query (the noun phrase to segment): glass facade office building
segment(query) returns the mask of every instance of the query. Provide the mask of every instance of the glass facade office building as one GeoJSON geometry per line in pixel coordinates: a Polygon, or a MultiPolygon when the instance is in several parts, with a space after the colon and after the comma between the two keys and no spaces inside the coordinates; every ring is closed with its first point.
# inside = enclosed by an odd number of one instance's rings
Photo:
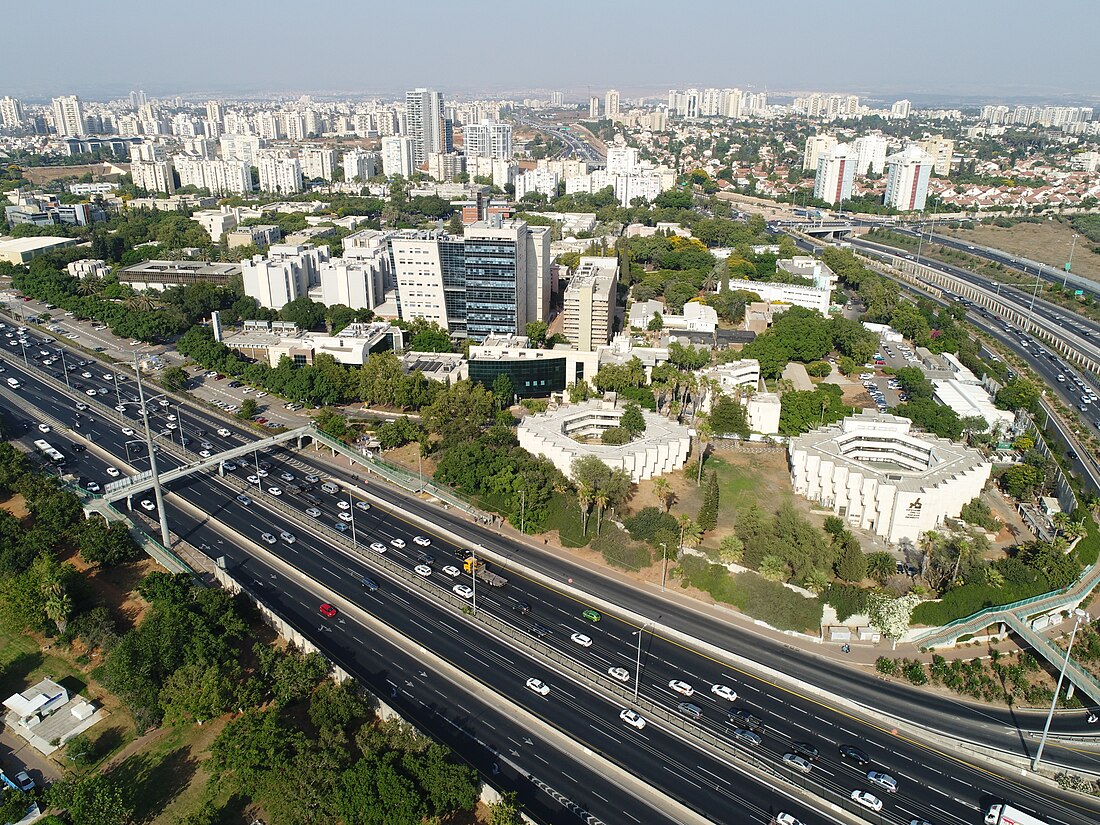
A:
{"type": "Polygon", "coordinates": [[[497,377],[502,374],[508,375],[512,383],[515,393],[519,398],[538,397],[548,397],[551,393],[564,391],[566,386],[567,361],[565,357],[555,358],[523,359],[488,359],[484,360],[470,359],[469,364],[469,377],[471,381],[481,384],[491,390],[497,377]]]}

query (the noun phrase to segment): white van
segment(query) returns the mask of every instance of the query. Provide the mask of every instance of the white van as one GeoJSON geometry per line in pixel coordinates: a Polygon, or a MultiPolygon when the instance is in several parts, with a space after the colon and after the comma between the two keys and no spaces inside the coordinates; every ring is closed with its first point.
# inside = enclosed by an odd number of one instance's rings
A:
{"type": "Polygon", "coordinates": [[[336,495],[339,491],[339,487],[335,483],[331,482],[324,482],[321,486],[321,490],[329,494],[336,495]]]}
{"type": "Polygon", "coordinates": [[[8,386],[13,389],[18,389],[21,387],[21,383],[17,379],[13,377],[8,377],[7,382],[8,386]]]}

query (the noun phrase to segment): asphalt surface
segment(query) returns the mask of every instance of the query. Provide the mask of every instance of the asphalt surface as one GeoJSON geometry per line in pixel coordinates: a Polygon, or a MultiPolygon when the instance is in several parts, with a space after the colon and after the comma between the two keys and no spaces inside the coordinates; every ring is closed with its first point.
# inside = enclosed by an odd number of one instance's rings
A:
{"type": "MultiPolygon", "coordinates": [[[[679,698],[667,688],[670,679],[692,682],[697,692],[693,699],[705,712],[700,724],[712,733],[729,738],[731,727],[724,718],[729,704],[710,695],[711,684],[727,684],[740,695],[733,706],[748,710],[762,720],[765,742],[755,751],[770,758],[781,756],[798,739],[819,745],[822,757],[810,780],[843,792],[867,786],[860,770],[837,756],[838,744],[856,744],[870,755],[874,767],[897,777],[902,788],[887,800],[888,820],[920,815],[935,822],[973,822],[981,805],[1001,796],[1021,806],[1063,814],[1051,816],[1051,822],[1092,821],[1097,813],[1060,809],[1047,790],[989,771],[864,722],[827,703],[756,678],[647,632],[644,636],[641,689],[648,698],[674,707],[679,698]]],[[[1016,721],[1012,715],[985,711],[975,719],[972,707],[829,667],[828,661],[748,635],[732,634],[728,625],[654,599],[650,594],[557,561],[374,483],[369,491],[395,504],[393,513],[378,505],[365,513],[353,508],[360,542],[404,540],[406,549],[388,548],[387,555],[413,567],[419,548],[411,540],[422,531],[403,520],[402,512],[413,509],[479,543],[522,556],[525,564],[569,573],[575,587],[600,592],[615,603],[660,620],[822,686],[828,691],[850,695],[864,692],[875,707],[893,703],[904,711],[898,717],[958,727],[1018,749],[1023,737],[1005,728],[1016,721]]],[[[589,625],[578,615],[583,607],[564,594],[523,579],[513,570],[506,571],[512,582],[498,594],[479,589],[480,602],[520,628],[538,621],[550,630],[547,639],[597,669],[620,665],[633,676],[637,654],[636,628],[607,614],[598,625],[589,625]],[[571,632],[584,632],[596,641],[591,648],[579,649],[568,640],[571,632]],[[533,606],[529,616],[517,615],[510,607],[520,600],[533,606]]],[[[337,554],[321,537],[304,535],[301,520],[285,520],[281,514],[260,513],[259,494],[251,507],[239,506],[232,491],[204,477],[174,484],[174,490],[255,543],[263,532],[289,531],[298,537],[292,546],[280,541],[271,547],[295,559],[335,593],[350,586],[340,571],[319,569],[337,554]]],[[[105,449],[124,456],[128,439],[112,423],[85,421],[80,432],[105,449]]],[[[63,417],[72,415],[71,403],[57,391],[28,379],[20,394],[63,417]]],[[[388,617],[403,633],[432,648],[445,645],[444,634],[430,631],[424,639],[407,605],[388,617]]],[[[241,435],[218,440],[209,421],[183,409],[184,433],[201,428],[216,449],[241,444],[241,435]]],[[[261,458],[272,465],[264,485],[284,483],[276,480],[284,468],[300,477],[302,459],[275,451],[261,458]]],[[[442,535],[431,535],[431,549],[438,561],[431,578],[448,587],[452,582],[437,569],[449,561],[451,546],[442,535]]],[[[507,678],[496,670],[490,677],[497,689],[520,700],[533,697],[514,673],[507,678]]],[[[677,766],[702,764],[700,752],[681,743],[661,749],[677,766]]],[[[1095,756],[1048,745],[1050,759],[1082,762],[1082,769],[1097,770],[1095,756]]],[[[339,510],[334,499],[321,494],[319,525],[336,524],[339,510]]],[[[426,616],[441,608],[411,590],[402,596],[426,616]]],[[[555,721],[581,742],[589,742],[584,723],[555,717],[555,721]]],[[[667,788],[672,768],[653,775],[647,770],[643,775],[656,787],[667,788]]],[[[636,772],[645,766],[632,753],[615,755],[636,772]]],[[[768,808],[749,797],[742,802],[765,813],[768,808]]],[[[114,385],[93,372],[92,381],[109,389],[114,385]]],[[[282,502],[305,508],[307,502],[281,497],[282,502]]],[[[1058,724],[1071,729],[1076,723],[1077,714],[1058,724]]],[[[585,696],[582,704],[593,708],[596,698],[585,696]]],[[[1028,718],[1027,726],[1038,725],[1038,718],[1028,718]]],[[[674,777],[673,790],[683,785],[674,777]]]]}

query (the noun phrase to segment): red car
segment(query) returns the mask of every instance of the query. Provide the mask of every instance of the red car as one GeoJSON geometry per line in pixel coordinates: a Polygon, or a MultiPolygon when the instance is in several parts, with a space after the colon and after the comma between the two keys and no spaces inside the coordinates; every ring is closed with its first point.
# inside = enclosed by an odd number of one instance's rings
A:
{"type": "Polygon", "coordinates": [[[323,603],[319,607],[319,612],[324,616],[328,618],[333,618],[337,616],[338,611],[331,604],[323,603]]]}

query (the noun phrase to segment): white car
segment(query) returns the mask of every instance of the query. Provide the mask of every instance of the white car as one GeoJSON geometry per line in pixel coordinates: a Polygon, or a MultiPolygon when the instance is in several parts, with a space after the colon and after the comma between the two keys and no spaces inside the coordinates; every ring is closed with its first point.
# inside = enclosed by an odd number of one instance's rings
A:
{"type": "MultiPolygon", "coordinates": [[[[266,478],[269,474],[267,470],[261,468],[256,471],[256,475],[261,478],[266,478]]],[[[213,449],[211,445],[204,443],[203,448],[208,450],[213,449]]]]}
{"type": "Polygon", "coordinates": [[[345,511],[338,514],[338,518],[343,522],[352,522],[354,517],[350,512],[345,511]]]}
{"type": "Polygon", "coordinates": [[[130,437],[134,436],[134,430],[129,427],[123,427],[122,430],[123,435],[130,437]]]}
{"type": "Polygon", "coordinates": [[[634,711],[627,709],[623,709],[619,715],[620,720],[638,730],[642,730],[646,725],[646,721],[634,711]]]}
{"type": "Polygon", "coordinates": [[[261,540],[270,545],[274,545],[277,540],[273,534],[266,532],[260,535],[261,540]]]}
{"type": "Polygon", "coordinates": [[[372,542],[369,546],[371,550],[372,550],[378,553],[384,553],[388,551],[385,545],[379,542],[372,542]]]}
{"type": "Polygon", "coordinates": [[[305,510],[306,514],[314,518],[318,518],[322,515],[322,511],[315,507],[310,507],[305,510]]]}
{"type": "Polygon", "coordinates": [[[156,509],[155,505],[153,501],[149,499],[144,499],[140,501],[140,506],[147,511],[150,512],[154,511],[156,509]]]}
{"type": "Polygon", "coordinates": [[[454,578],[459,578],[462,574],[458,568],[451,565],[448,565],[442,568],[441,567],[441,572],[448,576],[454,578]]]}
{"type": "Polygon", "coordinates": [[[109,373],[108,374],[104,374],[103,379],[109,381],[115,380],[114,379],[114,375],[113,375],[109,373]]]}
{"type": "Polygon", "coordinates": [[[451,589],[454,593],[462,598],[468,599],[472,599],[474,594],[470,587],[460,584],[455,586],[451,589]]]}
{"type": "Polygon", "coordinates": [[[74,407],[79,411],[84,411],[88,409],[87,404],[77,401],[74,407]]]}
{"type": "Polygon", "coordinates": [[[617,680],[625,683],[629,681],[630,677],[629,671],[621,667],[612,667],[607,670],[608,675],[617,680]]]}
{"type": "Polygon", "coordinates": [[[877,812],[881,811],[883,805],[882,801],[868,791],[857,790],[851,792],[850,798],[857,803],[873,811],[877,812]]]}
{"type": "Polygon", "coordinates": [[[873,771],[869,771],[867,774],[868,781],[882,788],[890,793],[896,793],[898,788],[896,779],[885,773],[873,771]]]}
{"type": "Polygon", "coordinates": [[[269,394],[268,393],[263,391],[261,391],[256,394],[256,398],[261,398],[265,397],[269,394]]]}
{"type": "MultiPolygon", "coordinates": [[[[90,389],[85,390],[85,394],[91,397],[97,395],[97,390],[93,388],[88,388],[90,389]]],[[[122,409],[119,409],[120,412],[125,410],[124,406],[122,409]]],[[[118,409],[118,407],[115,408],[118,409]]]]}
{"type": "Polygon", "coordinates": [[[545,683],[538,679],[534,678],[529,678],[526,682],[527,688],[540,695],[545,697],[549,694],[550,688],[545,683]]]}
{"type": "Polygon", "coordinates": [[[220,428],[216,431],[218,435],[224,437],[229,437],[232,433],[226,428],[220,428]]]}
{"type": "Polygon", "coordinates": [[[248,476],[246,480],[251,484],[254,484],[258,485],[260,481],[259,477],[253,474],[248,476]]]}
{"type": "Polygon", "coordinates": [[[573,633],[570,637],[571,641],[580,646],[586,648],[592,646],[592,639],[584,634],[578,633],[573,633]]]}
{"type": "Polygon", "coordinates": [[[251,498],[243,494],[238,494],[236,497],[237,501],[244,506],[249,506],[252,502],[251,498]]]}
{"type": "Polygon", "coordinates": [[[47,433],[51,432],[51,427],[44,423],[38,424],[38,430],[43,433],[47,433]]]}
{"type": "Polygon", "coordinates": [[[281,479],[287,482],[292,482],[295,480],[295,476],[289,472],[284,472],[279,475],[281,479]]]}
{"type": "Polygon", "coordinates": [[[345,500],[341,500],[337,502],[337,507],[342,510],[346,510],[350,509],[350,503],[345,500]]]}
{"type": "Polygon", "coordinates": [[[416,544],[422,546],[426,547],[431,544],[430,539],[424,536],[416,536],[413,540],[416,544]]]}
{"type": "Polygon", "coordinates": [[[694,688],[689,684],[680,680],[673,680],[668,683],[669,688],[675,692],[687,697],[694,695],[694,688]]]}
{"type": "Polygon", "coordinates": [[[720,684],[714,684],[711,689],[712,694],[714,695],[732,702],[737,699],[737,693],[727,686],[720,684]]]}
{"type": "Polygon", "coordinates": [[[296,541],[296,537],[288,532],[284,531],[279,534],[281,539],[288,544],[294,544],[296,541]]]}
{"type": "Polygon", "coordinates": [[[315,475],[311,474],[304,475],[304,480],[308,483],[313,484],[318,482],[320,478],[315,475]]]}
{"type": "Polygon", "coordinates": [[[268,493],[274,496],[281,496],[283,491],[278,487],[268,487],[268,493]]]}
{"type": "Polygon", "coordinates": [[[85,489],[90,492],[95,493],[99,492],[101,488],[98,482],[92,480],[85,483],[85,489]]]}
{"type": "Polygon", "coordinates": [[[367,501],[363,500],[358,500],[355,504],[356,508],[361,510],[366,511],[371,509],[371,505],[367,501]]]}
{"type": "MultiPolygon", "coordinates": [[[[223,464],[223,469],[228,472],[234,471],[237,469],[237,465],[234,463],[226,460],[223,464]]],[[[183,443],[187,443],[186,441],[183,443]]]]}
{"type": "Polygon", "coordinates": [[[783,762],[789,766],[803,773],[808,774],[812,771],[812,763],[804,757],[798,754],[792,753],[786,753],[782,758],[783,762]]]}
{"type": "Polygon", "coordinates": [[[165,426],[169,432],[173,431],[177,429],[177,424],[172,422],[168,422],[165,426]]]}
{"type": "Polygon", "coordinates": [[[792,815],[786,812],[781,812],[776,815],[774,820],[777,825],[803,825],[802,822],[792,815]]]}
{"type": "Polygon", "coordinates": [[[432,574],[432,568],[425,564],[420,564],[415,566],[414,571],[419,575],[425,577],[430,577],[432,574]]]}
{"type": "Polygon", "coordinates": [[[112,478],[116,478],[120,477],[121,473],[117,468],[113,467],[106,467],[106,474],[112,478]]]}
{"type": "Polygon", "coordinates": [[[204,449],[200,450],[199,454],[202,458],[207,459],[212,457],[212,453],[208,450],[204,449]]]}
{"type": "Polygon", "coordinates": [[[166,416],[166,420],[170,422],[178,421],[177,420],[177,416],[173,414],[170,414],[166,416]]]}
{"type": "Polygon", "coordinates": [[[390,544],[394,547],[399,549],[403,549],[407,544],[401,538],[395,538],[390,540],[390,544]]]}

